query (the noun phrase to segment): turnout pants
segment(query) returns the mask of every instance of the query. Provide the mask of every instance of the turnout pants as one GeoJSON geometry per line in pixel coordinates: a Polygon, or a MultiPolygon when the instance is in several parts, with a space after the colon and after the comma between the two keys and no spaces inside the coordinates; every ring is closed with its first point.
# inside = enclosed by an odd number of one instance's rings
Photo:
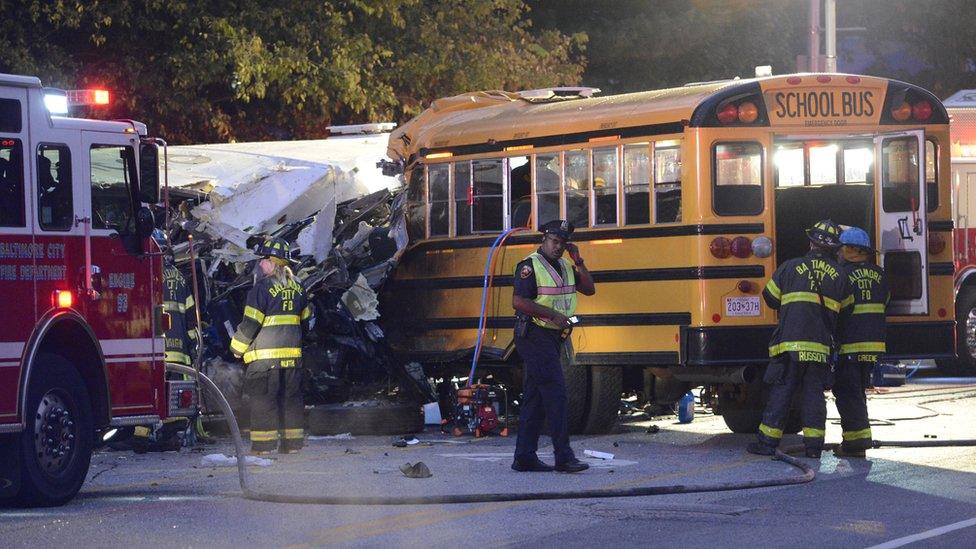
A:
{"type": "Polygon", "coordinates": [[[836,405],[841,417],[843,449],[855,451],[866,450],[872,448],[872,436],[866,402],[865,390],[875,361],[858,361],[857,357],[866,355],[842,355],[836,373],[836,377],[832,390],[836,400],[836,405]]]}
{"type": "Polygon", "coordinates": [[[250,413],[252,451],[272,451],[278,448],[279,436],[281,440],[280,452],[298,450],[303,446],[304,436],[304,409],[301,391],[301,370],[297,368],[276,368],[270,370],[253,374],[248,373],[245,377],[245,392],[250,398],[250,413]]]}
{"type": "Polygon", "coordinates": [[[809,450],[822,450],[825,436],[826,408],[824,393],[828,380],[830,366],[821,363],[795,361],[787,352],[771,359],[763,381],[771,385],[769,396],[757,437],[760,443],[776,448],[783,437],[783,429],[794,394],[797,390],[801,391],[801,414],[803,429],[803,444],[809,450]]]}
{"type": "Polygon", "coordinates": [[[569,444],[567,400],[566,388],[560,358],[562,340],[558,331],[539,327],[530,323],[522,336],[516,333],[515,346],[524,363],[523,393],[519,419],[519,425],[514,460],[521,462],[530,462],[537,459],[538,440],[543,426],[547,420],[554,449],[556,465],[574,460],[575,456],[569,444]]]}

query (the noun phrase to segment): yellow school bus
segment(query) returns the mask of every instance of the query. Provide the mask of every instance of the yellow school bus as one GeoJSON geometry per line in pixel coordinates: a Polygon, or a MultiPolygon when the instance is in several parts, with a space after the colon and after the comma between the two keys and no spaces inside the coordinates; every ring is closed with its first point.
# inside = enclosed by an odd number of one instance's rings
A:
{"type": "MultiPolygon", "coordinates": [[[[387,289],[385,313],[396,350],[438,372],[466,371],[477,339],[488,250],[502,232],[521,226],[533,229],[554,218],[570,219],[577,227],[574,237],[595,278],[597,294],[579,299],[580,324],[571,335],[565,365],[573,429],[598,433],[612,427],[624,391],[661,406],[672,404],[691,387],[704,386],[704,396],[735,433],[756,430],[763,402],[761,378],[777,316],[761,299],[761,289],[780,262],[803,254],[809,249],[804,230],[821,218],[869,230],[892,288],[887,346],[889,359],[951,358],[955,352],[949,175],[948,116],[936,96],[918,86],[882,78],[844,74],[797,74],[704,83],[614,96],[601,96],[586,88],[558,88],[525,92],[475,92],[442,99],[391,134],[388,155],[403,164],[408,188],[404,210],[411,241],[387,289]]],[[[478,372],[516,373],[520,362],[513,349],[511,294],[514,265],[536,249],[542,237],[532,229],[512,234],[498,249],[478,372]]]]}

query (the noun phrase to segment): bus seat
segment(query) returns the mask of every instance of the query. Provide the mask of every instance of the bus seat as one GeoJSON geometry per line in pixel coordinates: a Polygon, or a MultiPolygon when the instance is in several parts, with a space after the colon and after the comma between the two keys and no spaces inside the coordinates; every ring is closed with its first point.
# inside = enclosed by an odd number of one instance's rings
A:
{"type": "Polygon", "coordinates": [[[511,227],[525,227],[529,226],[531,214],[531,196],[523,196],[517,200],[512,209],[511,218],[511,227]]]}

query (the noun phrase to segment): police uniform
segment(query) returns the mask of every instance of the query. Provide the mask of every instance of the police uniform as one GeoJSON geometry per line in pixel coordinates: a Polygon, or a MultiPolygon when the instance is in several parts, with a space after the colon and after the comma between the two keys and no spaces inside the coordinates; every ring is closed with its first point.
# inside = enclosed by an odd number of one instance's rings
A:
{"type": "Polygon", "coordinates": [[[840,358],[833,390],[842,426],[842,443],[840,453],[851,455],[863,455],[864,451],[872,447],[872,436],[866,402],[865,389],[869,384],[870,374],[877,362],[879,355],[885,352],[886,327],[885,310],[890,294],[885,274],[873,261],[875,251],[871,249],[867,233],[857,228],[850,228],[841,235],[841,243],[847,257],[854,257],[854,261],[841,260],[841,266],[851,293],[843,308],[839,323],[840,358]],[[851,247],[854,253],[846,253],[851,247]]]}
{"type": "MultiPolygon", "coordinates": [[[[536,452],[542,427],[547,419],[553,445],[557,469],[578,462],[569,443],[566,388],[560,358],[561,347],[565,338],[564,329],[545,320],[517,313],[514,340],[515,346],[524,363],[524,379],[517,440],[513,466],[516,470],[548,470],[552,469],[519,469],[520,465],[540,464],[536,452]]],[[[574,315],[576,307],[576,283],[578,272],[566,257],[552,261],[543,256],[541,248],[517,264],[515,271],[514,294],[570,317],[574,315]]],[[[556,220],[539,227],[542,233],[556,235],[568,241],[573,229],[572,225],[565,221],[556,220]]]]}
{"type": "MultiPolygon", "coordinates": [[[[279,435],[282,440],[281,452],[298,451],[304,444],[304,410],[300,385],[301,377],[302,339],[308,329],[311,313],[305,290],[297,280],[282,280],[274,276],[267,276],[257,281],[248,294],[243,318],[231,343],[232,351],[243,358],[245,364],[244,389],[250,399],[252,451],[269,452],[278,447],[279,435]]],[[[280,239],[271,239],[257,249],[257,254],[269,258],[288,259],[288,244],[280,239]]]]}
{"type": "MultiPolygon", "coordinates": [[[[826,405],[823,393],[828,384],[833,351],[833,335],[841,305],[848,296],[846,280],[830,249],[814,248],[804,257],[788,260],[779,266],[764,289],[763,296],[768,306],[779,311],[779,321],[769,345],[770,362],[763,381],[771,385],[769,397],[757,435],[758,441],[749,446],[749,452],[770,454],[782,439],[784,425],[794,393],[799,389],[802,397],[803,440],[808,457],[819,457],[824,443],[826,415],[826,405]]],[[[809,239],[822,246],[836,246],[840,230],[833,222],[826,220],[817,223],[808,232],[809,239]]]]}

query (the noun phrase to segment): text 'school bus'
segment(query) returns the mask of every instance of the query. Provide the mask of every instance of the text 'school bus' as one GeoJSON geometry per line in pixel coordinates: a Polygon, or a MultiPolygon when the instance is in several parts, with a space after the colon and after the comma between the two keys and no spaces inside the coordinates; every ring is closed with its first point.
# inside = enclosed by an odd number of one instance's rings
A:
{"type": "Polygon", "coordinates": [[[946,364],[954,375],[976,376],[976,206],[976,90],[962,90],[943,101],[950,117],[951,181],[953,192],[954,245],[956,274],[955,280],[958,360],[946,364]]]}
{"type": "MultiPolygon", "coordinates": [[[[470,361],[479,323],[483,277],[488,249],[502,231],[568,217],[578,228],[574,237],[596,280],[597,294],[579,299],[580,323],[573,333],[566,368],[573,428],[596,432],[612,427],[622,391],[636,392],[649,402],[670,405],[692,386],[705,385],[707,398],[734,432],[755,431],[762,415],[761,376],[777,314],[762,301],[761,290],[778,264],[809,250],[804,230],[821,218],[869,230],[891,283],[887,353],[890,359],[954,358],[954,336],[948,130],[946,109],[932,93],[904,82],[846,74],[799,74],[717,82],[614,96],[591,97],[588,89],[534,91],[530,93],[478,92],[442,99],[390,135],[389,156],[404,163],[408,190],[407,218],[412,241],[388,289],[386,313],[399,352],[429,365],[464,366],[470,361]]],[[[511,293],[514,265],[537,248],[541,236],[529,231],[506,239],[497,262],[481,362],[488,368],[519,364],[513,352],[511,293]]]]}
{"type": "Polygon", "coordinates": [[[14,499],[25,505],[63,504],[77,493],[87,474],[92,450],[119,427],[154,423],[169,415],[187,415],[198,401],[191,382],[165,382],[163,334],[167,317],[162,310],[162,263],[158,248],[150,237],[154,221],[146,205],[159,202],[157,141],[146,137],[146,125],[131,121],[104,121],[62,117],[70,104],[97,104],[109,101],[105,90],[66,91],[43,88],[38,78],[0,74],[0,276],[2,329],[0,333],[0,499],[14,499]]]}

